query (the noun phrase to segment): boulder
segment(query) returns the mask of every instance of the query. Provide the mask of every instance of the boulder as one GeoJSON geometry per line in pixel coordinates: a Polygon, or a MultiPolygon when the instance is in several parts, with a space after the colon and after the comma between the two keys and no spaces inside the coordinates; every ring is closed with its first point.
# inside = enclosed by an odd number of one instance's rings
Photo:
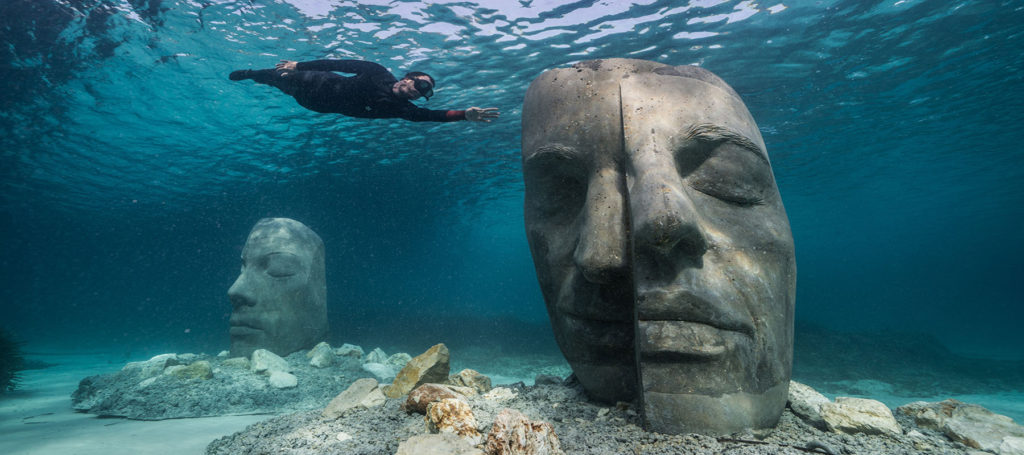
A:
{"type": "Polygon", "coordinates": [[[382,405],[386,400],[380,389],[377,381],[371,378],[362,378],[352,383],[349,388],[342,392],[333,399],[321,413],[325,418],[336,419],[342,416],[348,411],[353,409],[370,408],[382,405]]]}
{"type": "Polygon", "coordinates": [[[398,370],[402,369],[412,358],[409,354],[405,353],[397,353],[388,357],[387,364],[394,366],[398,370]]]}
{"type": "Polygon", "coordinates": [[[268,383],[273,387],[279,389],[284,389],[297,387],[297,377],[289,373],[281,371],[272,371],[269,376],[268,383]]]}
{"type": "Polygon", "coordinates": [[[426,434],[413,436],[400,444],[395,455],[485,455],[483,452],[475,448],[472,444],[453,434],[445,433],[439,434],[426,434]]]}
{"type": "Polygon", "coordinates": [[[835,403],[823,403],[820,407],[821,416],[830,430],[837,433],[853,434],[862,433],[871,435],[876,434],[902,434],[902,429],[896,421],[888,407],[879,401],[861,398],[843,397],[837,397],[835,403]]]}
{"type": "Polygon", "coordinates": [[[364,363],[361,368],[377,377],[381,381],[389,381],[394,378],[397,372],[394,367],[386,364],[376,363],[364,363]]]}
{"type": "Polygon", "coordinates": [[[385,364],[387,363],[388,357],[386,353],[378,347],[365,356],[364,363],[378,363],[385,364]]]}
{"type": "Polygon", "coordinates": [[[223,367],[232,368],[243,369],[247,370],[251,368],[251,363],[249,359],[245,357],[237,357],[233,358],[229,358],[224,360],[219,364],[223,367]]]}
{"type": "Polygon", "coordinates": [[[384,393],[391,398],[398,398],[408,393],[416,387],[425,383],[441,383],[448,379],[449,371],[449,350],[444,344],[437,344],[422,354],[410,360],[406,365],[396,376],[391,386],[385,388],[384,393]]]}
{"type": "Polygon", "coordinates": [[[255,373],[269,375],[273,372],[290,372],[291,368],[287,361],[272,352],[265,349],[257,349],[252,353],[251,360],[251,371],[255,373]]]}
{"type": "Polygon", "coordinates": [[[458,373],[450,376],[447,382],[450,384],[460,386],[473,388],[479,393],[485,393],[491,390],[491,380],[489,377],[471,369],[464,369],[458,373]]]}
{"type": "Polygon", "coordinates": [[[458,392],[449,385],[428,383],[419,386],[409,393],[408,397],[403,406],[406,412],[410,413],[415,412],[422,414],[426,414],[428,405],[446,398],[450,398],[464,400],[463,394],[458,392]]]}
{"type": "Polygon", "coordinates": [[[951,439],[973,448],[995,453],[1004,454],[1001,449],[1005,442],[1009,453],[1013,453],[1014,440],[1006,441],[1007,437],[1024,438],[1024,428],[1008,417],[994,413],[981,406],[950,399],[939,402],[914,402],[897,408],[897,412],[911,417],[918,426],[942,432],[951,439]]]}
{"type": "Polygon", "coordinates": [[[468,403],[461,398],[444,398],[439,401],[430,403],[427,407],[425,418],[428,430],[434,433],[452,433],[475,445],[483,439],[476,427],[476,419],[468,403]]]}
{"type": "Polygon", "coordinates": [[[485,449],[488,455],[564,455],[551,423],[530,421],[526,416],[515,410],[506,408],[499,413],[486,440],[485,449]]]}
{"type": "Polygon", "coordinates": [[[213,372],[210,362],[203,360],[205,361],[197,361],[192,363],[187,366],[177,366],[171,367],[166,370],[167,373],[182,379],[196,379],[207,380],[213,378],[213,372]]]}
{"type": "Polygon", "coordinates": [[[335,363],[335,357],[334,350],[325,342],[321,342],[308,352],[306,356],[310,359],[309,364],[317,368],[323,368],[331,366],[335,363]]]}
{"type": "Polygon", "coordinates": [[[826,397],[807,385],[794,381],[790,381],[788,400],[788,404],[793,413],[809,424],[819,429],[825,430],[827,426],[821,415],[821,405],[831,402],[826,397]]]}
{"type": "Polygon", "coordinates": [[[144,361],[127,363],[121,370],[125,372],[137,372],[142,379],[155,377],[163,373],[165,368],[181,364],[176,354],[170,353],[155,356],[148,360],[144,361]]]}
{"type": "Polygon", "coordinates": [[[363,357],[364,353],[363,349],[359,346],[345,343],[340,347],[335,350],[335,355],[338,356],[350,357],[360,359],[363,357]]]}

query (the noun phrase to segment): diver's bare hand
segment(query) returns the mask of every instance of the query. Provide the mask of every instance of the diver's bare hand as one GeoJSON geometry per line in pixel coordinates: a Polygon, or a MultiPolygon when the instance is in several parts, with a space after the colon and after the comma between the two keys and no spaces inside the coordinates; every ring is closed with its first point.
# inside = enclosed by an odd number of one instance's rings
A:
{"type": "Polygon", "coordinates": [[[465,110],[466,119],[469,121],[478,122],[488,122],[499,117],[500,113],[497,108],[487,108],[471,107],[465,110]]]}
{"type": "Polygon", "coordinates": [[[276,69],[281,70],[296,70],[298,61],[281,60],[280,63],[276,64],[276,69]]]}

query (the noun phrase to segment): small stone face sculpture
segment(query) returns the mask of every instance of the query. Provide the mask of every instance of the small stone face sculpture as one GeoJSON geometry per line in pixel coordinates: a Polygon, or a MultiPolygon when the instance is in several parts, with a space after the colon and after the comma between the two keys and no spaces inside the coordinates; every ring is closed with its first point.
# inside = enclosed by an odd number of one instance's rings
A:
{"type": "Polygon", "coordinates": [[[326,311],[326,292],[323,242],[317,234],[300,222],[285,218],[264,218],[257,222],[250,233],[243,249],[241,273],[229,290],[228,296],[233,308],[230,320],[231,356],[249,356],[256,349],[266,349],[279,355],[284,356],[301,349],[309,348],[325,338],[328,330],[326,311]]]}
{"type": "Polygon", "coordinates": [[[524,213],[528,239],[555,336],[581,384],[591,396],[606,401],[639,399],[646,429],[668,433],[695,432],[717,434],[775,426],[785,404],[791,370],[796,268],[790,228],[759,130],[739,96],[716,75],[695,66],[674,67],[642,60],[612,59],[585,62],[541,74],[530,86],[523,107],[522,162],[526,189],[524,213]]]}

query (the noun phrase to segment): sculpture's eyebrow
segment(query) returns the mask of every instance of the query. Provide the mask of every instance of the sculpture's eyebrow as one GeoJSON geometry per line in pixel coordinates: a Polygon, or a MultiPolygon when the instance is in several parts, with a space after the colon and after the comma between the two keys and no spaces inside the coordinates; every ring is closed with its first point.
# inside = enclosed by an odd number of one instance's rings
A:
{"type": "Polygon", "coordinates": [[[578,162],[582,160],[582,154],[576,148],[559,144],[548,144],[539,147],[530,155],[524,160],[524,167],[531,167],[537,165],[536,163],[545,163],[551,161],[557,161],[578,162]]]}
{"type": "Polygon", "coordinates": [[[716,144],[727,142],[738,146],[753,153],[761,160],[767,164],[768,162],[764,151],[746,136],[738,132],[728,128],[711,124],[699,124],[691,127],[687,132],[687,138],[703,142],[716,144]]]}

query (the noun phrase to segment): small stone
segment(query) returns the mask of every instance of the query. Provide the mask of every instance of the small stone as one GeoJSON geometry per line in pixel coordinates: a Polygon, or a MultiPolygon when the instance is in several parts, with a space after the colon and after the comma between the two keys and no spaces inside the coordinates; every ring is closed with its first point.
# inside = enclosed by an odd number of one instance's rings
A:
{"type": "Polygon", "coordinates": [[[333,399],[321,413],[325,418],[336,419],[340,417],[350,410],[364,408],[370,408],[382,405],[386,400],[380,389],[377,381],[371,378],[362,378],[352,383],[349,388],[342,392],[333,399]]]}
{"type": "Polygon", "coordinates": [[[600,408],[602,409],[598,410],[597,415],[598,417],[602,417],[608,414],[611,411],[607,408],[600,408]]]}
{"type": "Polygon", "coordinates": [[[385,364],[387,363],[388,357],[386,353],[378,347],[365,356],[364,363],[378,363],[385,364]]]}
{"type": "Polygon", "coordinates": [[[138,389],[143,389],[154,383],[157,379],[156,377],[152,377],[144,380],[140,382],[137,386],[138,389]]]}
{"type": "Polygon", "coordinates": [[[251,363],[249,359],[245,357],[235,357],[226,359],[221,362],[221,366],[225,367],[243,369],[247,369],[247,370],[251,368],[251,363]]]}
{"type": "Polygon", "coordinates": [[[422,414],[426,414],[428,405],[446,398],[450,398],[464,400],[463,396],[452,389],[448,385],[428,383],[419,386],[410,392],[403,406],[407,413],[416,412],[422,414]]]}
{"type": "Polygon", "coordinates": [[[871,434],[902,434],[902,430],[889,409],[881,402],[869,399],[846,397],[837,397],[835,403],[825,403],[821,405],[821,414],[830,431],[838,433],[854,434],[858,433],[871,434]]]}
{"type": "Polygon", "coordinates": [[[280,389],[292,388],[297,387],[297,377],[289,373],[280,371],[274,371],[269,374],[268,382],[271,386],[280,389]]]}
{"type": "Polygon", "coordinates": [[[181,364],[176,354],[170,353],[155,356],[146,361],[138,362],[128,362],[121,370],[127,372],[136,370],[143,379],[157,376],[163,373],[165,368],[181,364]]]}
{"type": "Polygon", "coordinates": [[[506,408],[499,413],[486,440],[485,451],[490,455],[564,455],[551,423],[530,421],[526,416],[515,410],[506,408]]]}
{"type": "Polygon", "coordinates": [[[489,377],[471,369],[464,369],[458,373],[449,377],[447,382],[450,384],[459,386],[470,387],[481,393],[485,393],[491,390],[491,380],[489,377]]]}
{"type": "Polygon", "coordinates": [[[491,390],[483,395],[483,397],[489,400],[500,402],[510,400],[518,396],[510,389],[503,387],[496,387],[491,390]]]}
{"type": "Polygon", "coordinates": [[[418,386],[425,383],[441,383],[448,379],[449,371],[449,350],[444,344],[437,344],[418,356],[409,361],[406,365],[396,376],[391,386],[386,388],[384,394],[391,398],[397,398],[406,394],[418,386]]]}
{"type": "Polygon", "coordinates": [[[334,351],[327,342],[322,342],[307,353],[307,358],[310,359],[309,364],[314,367],[319,368],[329,367],[335,363],[335,356],[334,351]]]}
{"type": "Polygon", "coordinates": [[[274,372],[290,372],[291,368],[287,361],[272,352],[265,349],[257,349],[252,353],[251,360],[251,370],[255,373],[269,375],[274,372]]]}
{"type": "Polygon", "coordinates": [[[440,434],[426,434],[413,436],[400,444],[395,455],[484,455],[484,453],[468,442],[453,434],[445,433],[440,434]]]}
{"type": "Polygon", "coordinates": [[[196,379],[207,380],[213,377],[212,365],[206,360],[194,362],[187,366],[177,366],[172,370],[168,368],[168,373],[182,379],[196,379]]]}
{"type": "Polygon", "coordinates": [[[230,355],[229,351],[225,350],[221,350],[217,355],[218,358],[226,358],[230,355]]]}
{"type": "Polygon", "coordinates": [[[790,381],[788,400],[788,404],[793,413],[809,424],[819,429],[826,429],[827,425],[821,415],[821,405],[831,402],[826,397],[807,385],[794,381],[790,381]]]}
{"type": "Polygon", "coordinates": [[[435,433],[453,433],[474,445],[478,444],[483,439],[476,427],[476,421],[470,406],[460,398],[445,398],[437,402],[430,403],[427,407],[425,418],[428,430],[435,433]]]}
{"type": "Polygon", "coordinates": [[[363,357],[364,353],[363,349],[359,346],[345,343],[340,347],[335,350],[335,355],[339,356],[357,358],[355,359],[360,359],[363,357]]]}
{"type": "Polygon", "coordinates": [[[352,439],[353,437],[347,433],[343,432],[339,432],[336,436],[337,441],[346,441],[352,439]]]}

